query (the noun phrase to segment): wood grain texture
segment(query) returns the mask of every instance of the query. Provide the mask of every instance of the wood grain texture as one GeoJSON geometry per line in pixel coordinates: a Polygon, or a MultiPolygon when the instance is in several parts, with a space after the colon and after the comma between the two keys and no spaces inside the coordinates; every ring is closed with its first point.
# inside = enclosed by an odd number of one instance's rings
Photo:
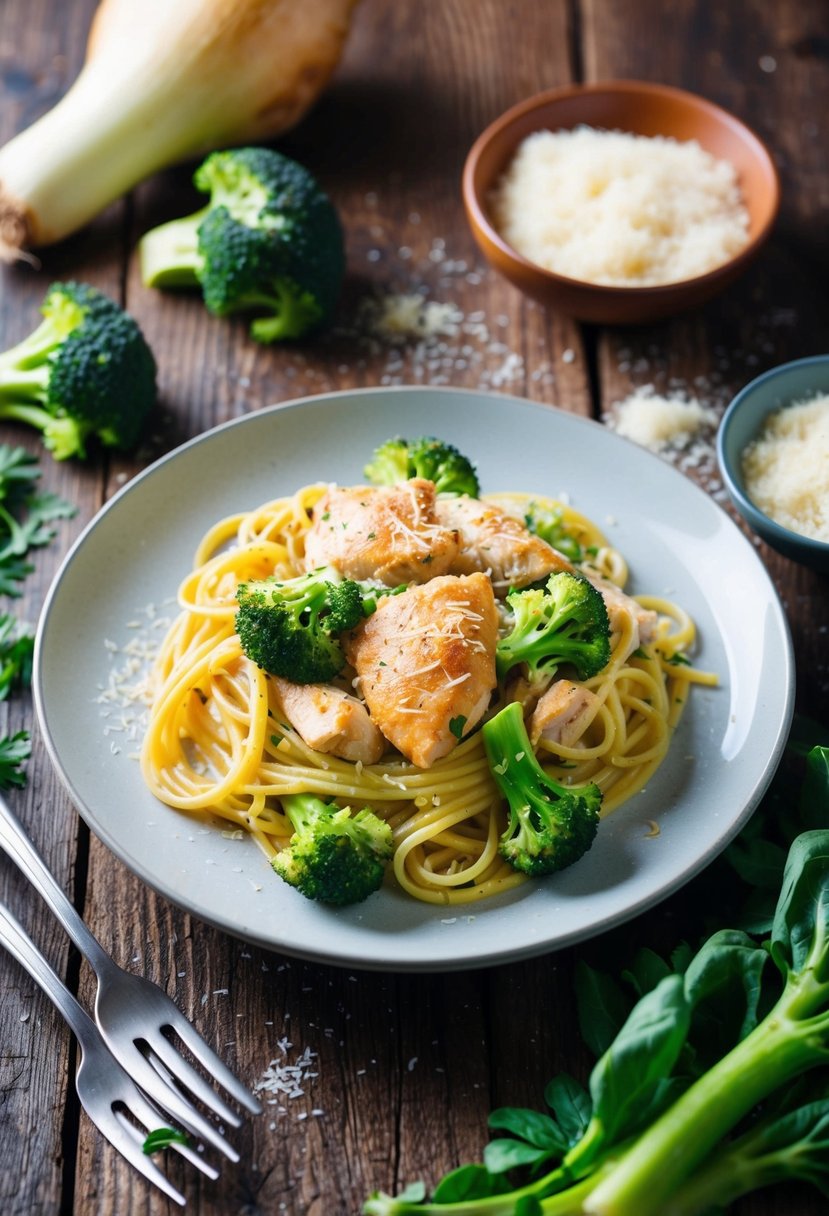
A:
{"type": "MultiPolygon", "coordinates": [[[[150,293],[141,284],[134,249],[143,230],[198,205],[187,165],[157,175],[71,240],[42,253],[42,266],[6,268],[0,273],[0,342],[3,348],[28,332],[45,287],[55,278],[85,278],[122,299],[138,319],[158,359],[162,404],[138,454],[66,467],[43,460],[43,482],[80,507],[52,547],[40,554],[20,609],[34,619],[62,553],[96,508],[151,459],[212,425],[298,395],[363,385],[441,382],[528,397],[613,423],[614,405],[638,385],[694,393],[720,411],[733,391],[764,366],[825,348],[828,163],[816,116],[827,111],[829,76],[820,0],[766,6],[747,0],[717,8],[692,0],[655,5],[646,0],[468,0],[452,5],[404,5],[388,0],[363,0],[341,67],[317,109],[279,146],[314,170],[342,210],[348,240],[348,278],[335,328],[315,343],[268,349],[251,342],[244,321],[210,319],[195,296],[150,293]],[[733,109],[768,139],[783,172],[785,209],[767,257],[727,297],[695,315],[643,330],[603,332],[546,312],[487,271],[465,225],[458,188],[465,152],[482,127],[522,96],[580,77],[637,76],[691,87],[733,109]],[[390,294],[413,294],[457,309],[445,333],[430,341],[389,342],[372,326],[369,303],[390,294]]],[[[161,984],[248,1084],[255,1084],[272,1060],[295,1065],[309,1052],[300,1096],[275,1099],[234,1136],[243,1158],[211,1185],[170,1161],[168,1172],[200,1215],[354,1216],[372,1188],[393,1190],[420,1176],[430,1183],[458,1163],[480,1159],[489,1111],[500,1104],[541,1105],[544,1083],[562,1068],[584,1078],[591,1062],[576,1027],[573,982],[580,950],[477,972],[433,976],[381,975],[308,964],[247,946],[198,922],[149,890],[78,823],[36,738],[28,789],[13,800],[47,859],[116,960],[161,984]]],[[[68,1075],[73,1053],[64,1029],[19,970],[0,957],[0,1213],[159,1216],[172,1207],[141,1183],[79,1114],[68,1075]]],[[[94,0],[5,0],[0,29],[0,137],[7,138],[55,101],[78,70],[94,0]]],[[[818,715],[826,705],[826,582],[761,549],[788,609],[798,657],[798,708],[818,715]]],[[[23,881],[4,863],[0,875],[5,896],[88,1004],[92,983],[23,881]]],[[[678,941],[687,929],[687,908],[673,900],[612,939],[618,957],[643,940],[678,941]]],[[[817,1216],[817,1199],[787,1191],[747,1200],[734,1216],[817,1216]]],[[[708,457],[683,469],[720,498],[716,472],[708,457]]],[[[9,730],[31,721],[31,705],[21,699],[2,709],[9,730]]],[[[0,439],[38,449],[36,439],[4,425],[0,439]]]]}

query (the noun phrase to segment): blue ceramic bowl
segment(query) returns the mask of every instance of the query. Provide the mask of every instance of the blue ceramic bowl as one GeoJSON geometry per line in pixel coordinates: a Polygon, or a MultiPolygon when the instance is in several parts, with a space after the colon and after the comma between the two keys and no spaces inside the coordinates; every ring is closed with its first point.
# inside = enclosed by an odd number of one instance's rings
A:
{"type": "Polygon", "coordinates": [[[829,354],[801,359],[781,365],[757,377],[738,393],[727,409],[719,430],[717,441],[718,460],[725,484],[733,503],[754,531],[773,548],[795,561],[825,573],[829,573],[829,544],[794,532],[780,525],[759,509],[747,494],[742,471],[742,454],[749,442],[757,436],[767,416],[778,409],[817,395],[829,394],[829,354]]]}

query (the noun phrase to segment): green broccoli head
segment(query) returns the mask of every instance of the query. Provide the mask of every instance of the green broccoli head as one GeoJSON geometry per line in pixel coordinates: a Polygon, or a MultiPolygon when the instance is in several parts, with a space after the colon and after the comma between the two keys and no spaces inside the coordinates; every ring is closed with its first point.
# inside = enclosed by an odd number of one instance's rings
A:
{"type": "Polygon", "coordinates": [[[376,609],[378,595],[394,591],[345,579],[334,569],[322,569],[288,580],[269,578],[240,584],[237,590],[236,630],[245,655],[265,671],[301,684],[329,682],[345,666],[345,654],[338,640],[338,634],[354,627],[376,609]]]}
{"type": "Polygon", "coordinates": [[[371,484],[395,484],[417,476],[434,482],[438,493],[478,497],[480,490],[478,478],[473,465],[457,448],[436,438],[424,436],[414,440],[396,438],[388,441],[377,448],[370,463],[364,468],[364,474],[371,484]]]}
{"type": "Polygon", "coordinates": [[[579,860],[592,846],[598,827],[602,797],[598,785],[566,787],[547,774],[536,758],[524,725],[522,707],[517,703],[512,703],[483,725],[482,732],[490,770],[499,789],[509,805],[509,817],[507,827],[499,842],[499,852],[514,868],[532,876],[539,876],[561,870],[579,860]]]}
{"type": "Polygon", "coordinates": [[[610,659],[610,627],[607,609],[601,593],[582,575],[567,570],[550,574],[545,588],[533,588],[509,593],[507,602],[514,615],[514,624],[510,633],[497,643],[496,663],[499,679],[503,679],[516,664],[526,663],[531,681],[550,679],[562,664],[572,664],[580,679],[589,679],[603,669],[610,659]]]}
{"type": "Polygon", "coordinates": [[[135,320],[105,295],[88,285],[69,282],[53,285],[46,294],[41,310],[45,319],[29,337],[0,357],[0,417],[25,422],[41,430],[44,444],[57,459],[86,456],[86,444],[93,436],[108,446],[124,449],[134,447],[156,399],[156,363],[135,320]]]}
{"type": "Polygon", "coordinates": [[[340,222],[333,204],[311,174],[300,164],[268,148],[242,148],[212,153],[197,169],[194,179],[197,188],[211,197],[208,206],[191,216],[165,224],[146,234],[141,243],[142,276],[147,285],[161,287],[201,286],[207,310],[219,317],[242,311],[258,313],[251,325],[251,336],[262,342],[299,338],[330,319],[340,292],[345,266],[344,243],[340,222]]]}
{"type": "Polygon", "coordinates": [[[274,871],[309,899],[340,906],[363,901],[380,887],[393,848],[391,828],[368,807],[353,816],[349,810],[309,794],[286,795],[281,799],[283,812],[290,818],[294,833],[287,847],[276,854],[272,862],[274,871]]]}

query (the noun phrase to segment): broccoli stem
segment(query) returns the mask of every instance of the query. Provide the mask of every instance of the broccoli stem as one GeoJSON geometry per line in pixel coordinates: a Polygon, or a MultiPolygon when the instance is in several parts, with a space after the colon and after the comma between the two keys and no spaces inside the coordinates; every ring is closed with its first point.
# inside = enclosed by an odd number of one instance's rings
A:
{"type": "Polygon", "coordinates": [[[157,288],[195,288],[200,286],[198,275],[204,264],[204,258],[198,248],[198,229],[211,206],[207,206],[189,216],[174,220],[153,229],[143,237],[140,246],[142,280],[146,285],[157,288]]]}
{"type": "Polygon", "coordinates": [[[747,1113],[771,1092],[808,1069],[826,1062],[829,1013],[814,1014],[829,998],[829,983],[820,983],[810,968],[799,974],[791,973],[782,996],[763,1022],[684,1093],[634,1144],[586,1201],[584,1211],[599,1216],[664,1216],[671,1210],[667,1202],[694,1169],[747,1113]]]}
{"type": "Polygon", "coordinates": [[[304,793],[280,795],[280,800],[283,812],[290,820],[295,832],[300,833],[309,829],[311,825],[319,819],[320,813],[320,796],[304,793]]]}
{"type": "Polygon", "coordinates": [[[51,372],[50,366],[45,362],[40,366],[29,368],[7,368],[0,364],[0,410],[5,415],[7,410],[18,403],[21,399],[36,402],[44,400],[51,372]]]}
{"type": "Polygon", "coordinates": [[[520,1200],[536,1197],[540,1200],[542,1216],[583,1216],[585,1200],[596,1186],[599,1172],[557,1193],[544,1197],[553,1181],[563,1171],[557,1170],[552,1174],[520,1188],[504,1194],[483,1198],[436,1204],[410,1202],[383,1195],[376,1195],[367,1201],[363,1209],[365,1216],[513,1216],[520,1200]]]}

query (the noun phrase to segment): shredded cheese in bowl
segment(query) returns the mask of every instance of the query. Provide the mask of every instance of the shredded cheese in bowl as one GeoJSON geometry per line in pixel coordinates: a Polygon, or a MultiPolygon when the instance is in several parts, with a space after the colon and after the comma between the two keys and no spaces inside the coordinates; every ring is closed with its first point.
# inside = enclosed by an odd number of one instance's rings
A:
{"type": "Polygon", "coordinates": [[[829,393],[779,409],[768,417],[758,437],[749,444],[743,454],[742,466],[746,492],[758,508],[781,526],[801,535],[829,543],[829,393]]]}
{"type": "Polygon", "coordinates": [[[650,137],[581,126],[572,130],[540,131],[526,137],[496,186],[491,199],[495,225],[501,236],[519,253],[542,268],[577,280],[611,286],[640,287],[677,282],[697,277],[732,259],[748,242],[749,220],[733,165],[708,153],[695,141],[681,142],[669,137],[650,137]]]}

